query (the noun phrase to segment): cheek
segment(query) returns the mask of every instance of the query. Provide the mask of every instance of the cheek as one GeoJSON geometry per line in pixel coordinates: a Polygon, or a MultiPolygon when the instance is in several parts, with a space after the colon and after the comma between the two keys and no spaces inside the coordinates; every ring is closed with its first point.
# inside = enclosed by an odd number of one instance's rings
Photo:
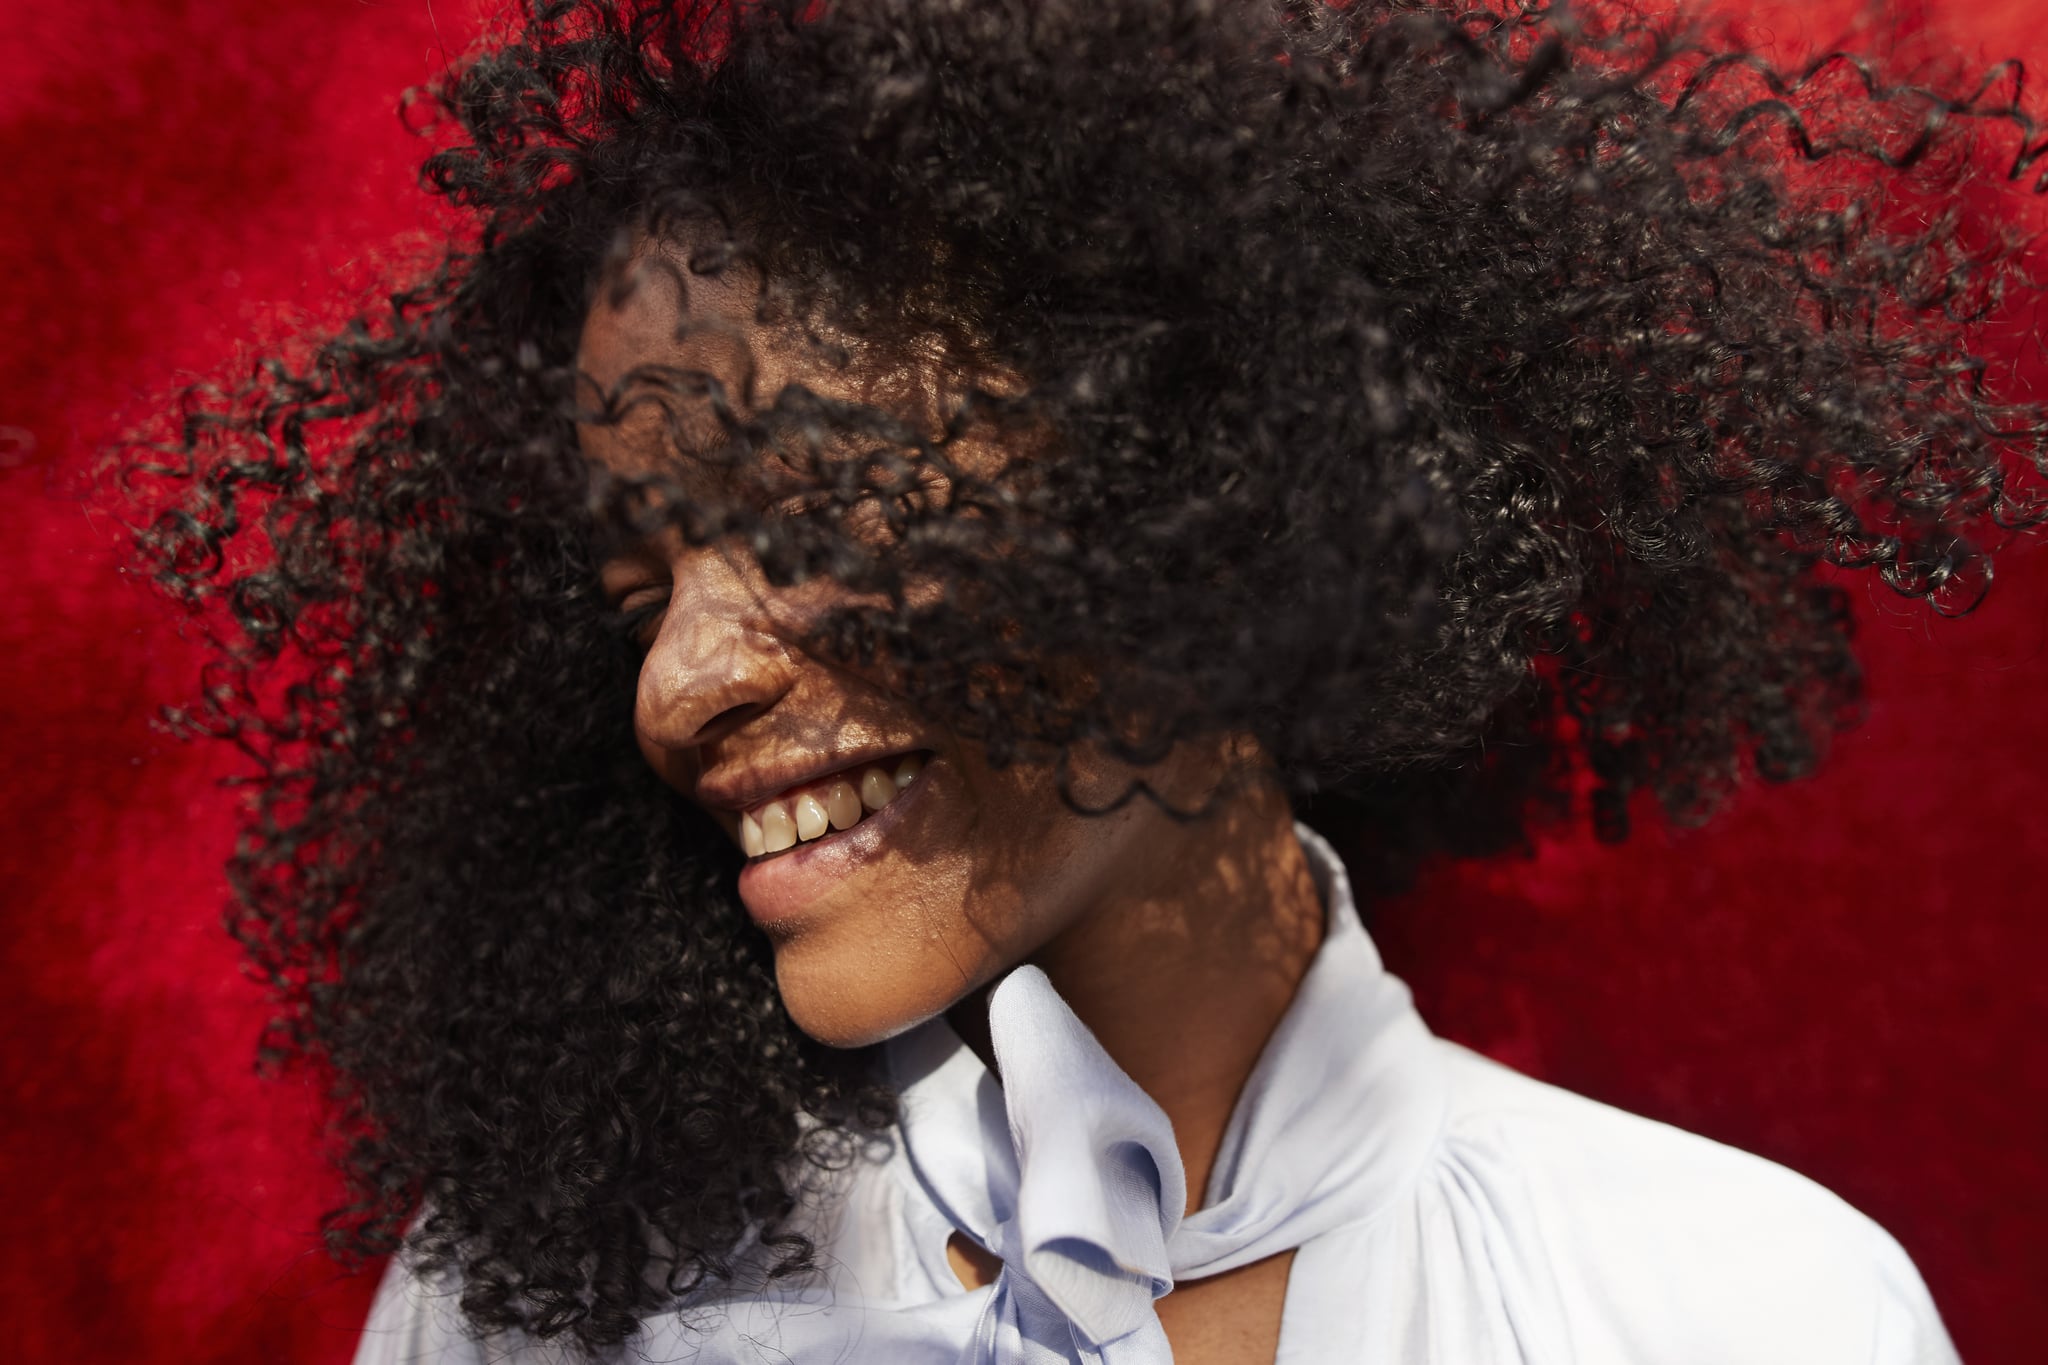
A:
{"type": "Polygon", "coordinates": [[[973,911],[1004,957],[1004,967],[1013,966],[1067,927],[1100,896],[1124,822],[1121,816],[1089,817],[1076,814],[1061,799],[1051,771],[1013,767],[986,775],[973,849],[976,889],[973,911]]]}

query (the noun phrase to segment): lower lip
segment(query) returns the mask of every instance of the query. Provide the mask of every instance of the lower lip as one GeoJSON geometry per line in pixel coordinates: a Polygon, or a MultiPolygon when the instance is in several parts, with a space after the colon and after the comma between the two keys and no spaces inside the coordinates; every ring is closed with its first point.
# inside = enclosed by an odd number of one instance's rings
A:
{"type": "Polygon", "coordinates": [[[850,829],[834,833],[768,859],[748,863],[741,871],[738,883],[740,897],[751,918],[762,928],[788,927],[816,901],[856,871],[880,859],[892,830],[900,824],[931,782],[936,760],[928,760],[916,779],[882,810],[870,813],[850,829]]]}

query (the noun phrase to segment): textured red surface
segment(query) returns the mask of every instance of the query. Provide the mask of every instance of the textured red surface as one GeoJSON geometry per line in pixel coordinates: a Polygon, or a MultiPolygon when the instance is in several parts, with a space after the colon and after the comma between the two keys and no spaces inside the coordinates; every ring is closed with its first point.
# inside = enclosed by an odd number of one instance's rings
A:
{"type": "MultiPolygon", "coordinates": [[[[195,656],[149,596],[116,575],[111,527],[44,489],[171,383],[357,295],[387,243],[432,221],[411,184],[419,146],[399,129],[394,96],[470,44],[481,20],[462,0],[186,0],[143,7],[111,0],[0,0],[0,424],[33,436],[1,434],[0,539],[9,576],[0,607],[0,1019],[0,1288],[12,1359],[70,1363],[346,1361],[371,1285],[338,1277],[310,1237],[333,1185],[321,1161],[316,1100],[301,1082],[259,1083],[249,1061],[264,1008],[217,923],[233,808],[210,782],[222,760],[158,738],[146,718],[190,683],[195,656]]],[[[1619,851],[1570,840],[1545,846],[1536,861],[1444,870],[1380,917],[1378,933],[1440,1030],[1558,1082],[1760,1152],[1819,1178],[1892,1228],[1920,1263],[1968,1361],[2032,1365],[2048,1276],[2048,1054],[2044,1054],[2042,824],[2048,800],[2048,553],[2015,558],[1981,616],[1935,629],[1873,597],[1864,617],[1873,706],[1819,779],[1798,788],[1752,792],[1706,832],[1645,835],[1619,851]]],[[[1965,54],[2042,51],[2029,0],[1945,7],[1927,32],[1965,54]]]]}

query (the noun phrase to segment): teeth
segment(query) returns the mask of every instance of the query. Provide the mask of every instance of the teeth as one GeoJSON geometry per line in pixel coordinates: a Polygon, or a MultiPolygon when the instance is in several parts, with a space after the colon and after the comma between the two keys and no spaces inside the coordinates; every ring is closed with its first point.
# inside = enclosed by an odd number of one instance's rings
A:
{"type": "Polygon", "coordinates": [[[834,782],[826,794],[825,807],[830,823],[834,829],[843,830],[850,827],[859,821],[863,813],[862,802],[852,783],[843,778],[834,782]]]}
{"type": "Polygon", "coordinates": [[[883,809],[920,776],[925,763],[920,755],[906,755],[892,765],[875,764],[860,771],[857,780],[842,776],[791,797],[783,797],[741,814],[739,833],[744,856],[755,858],[788,850],[800,843],[819,839],[831,831],[850,829],[868,813],[883,809]]]}
{"type": "Polygon", "coordinates": [[[779,800],[770,802],[763,808],[760,819],[763,838],[763,853],[781,852],[793,846],[797,841],[797,828],[786,804],[779,800]]]}
{"type": "Polygon", "coordinates": [[[806,841],[817,839],[830,827],[826,807],[812,794],[805,793],[796,799],[794,813],[796,831],[799,838],[806,841]]]}

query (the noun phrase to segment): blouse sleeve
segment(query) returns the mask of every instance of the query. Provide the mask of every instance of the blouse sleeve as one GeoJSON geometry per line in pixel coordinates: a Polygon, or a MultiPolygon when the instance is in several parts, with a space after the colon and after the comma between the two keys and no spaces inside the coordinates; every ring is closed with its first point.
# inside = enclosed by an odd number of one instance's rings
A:
{"type": "Polygon", "coordinates": [[[1960,1365],[1959,1359],[1925,1283],[1903,1248],[1890,1236],[1874,1228],[1882,1242],[1877,1259],[1881,1285],[1878,1312],[1874,1331],[1871,1365],[1960,1365]]]}
{"type": "Polygon", "coordinates": [[[1447,1355],[1430,1349],[1390,1358],[1608,1362],[1685,1361],[1716,1365],[1959,1365],[1928,1288],[1898,1241],[1872,1219],[1806,1177],[1768,1160],[1544,1084],[1447,1044],[1457,1097],[1435,1168],[1418,1182],[1412,1246],[1376,1246],[1376,1263],[1436,1260],[1440,1270],[1394,1299],[1434,1296],[1436,1320],[1485,1324],[1474,1348],[1447,1355]]]}

